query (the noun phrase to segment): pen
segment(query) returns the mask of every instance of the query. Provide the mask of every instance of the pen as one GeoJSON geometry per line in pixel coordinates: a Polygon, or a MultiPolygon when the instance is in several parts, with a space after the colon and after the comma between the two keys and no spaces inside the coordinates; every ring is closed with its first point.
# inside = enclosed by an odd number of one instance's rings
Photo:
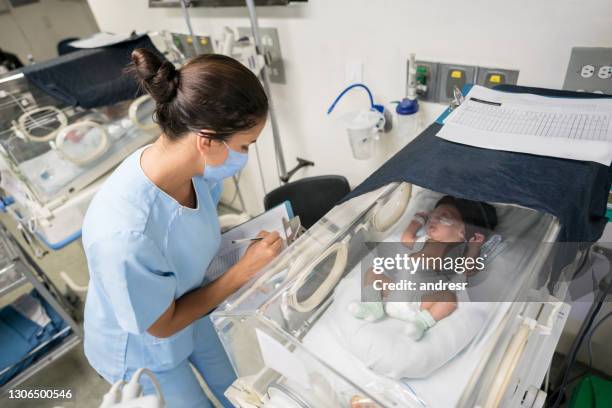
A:
{"type": "Polygon", "coordinates": [[[233,244],[236,244],[248,242],[252,242],[259,241],[263,239],[262,237],[256,237],[254,238],[249,238],[233,240],[232,241],[233,244]]]}

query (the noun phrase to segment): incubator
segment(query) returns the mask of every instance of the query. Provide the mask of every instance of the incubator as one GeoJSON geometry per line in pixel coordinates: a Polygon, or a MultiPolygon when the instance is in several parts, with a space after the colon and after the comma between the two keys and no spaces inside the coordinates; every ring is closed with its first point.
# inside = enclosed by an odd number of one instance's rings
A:
{"type": "MultiPolygon", "coordinates": [[[[546,394],[540,388],[568,314],[568,305],[558,300],[564,298],[562,293],[548,293],[543,284],[551,272],[553,245],[559,231],[559,222],[555,217],[523,207],[492,203],[497,220],[478,249],[486,267],[474,274],[451,273],[450,279],[469,283],[465,292],[457,295],[457,308],[416,339],[406,335],[407,321],[386,316],[375,321],[360,319],[351,314],[349,304],[366,300],[363,288],[369,260],[382,243],[400,243],[412,223],[437,207],[443,194],[404,183],[394,183],[340,204],[285,250],[249,283],[219,306],[211,316],[238,377],[225,394],[238,407],[464,407],[541,407],[546,394]]],[[[449,228],[456,224],[445,215],[431,215],[436,222],[449,228]]],[[[433,233],[428,226],[414,236],[433,233]]]]}
{"type": "Polygon", "coordinates": [[[154,105],[148,96],[97,109],[86,109],[66,105],[29,84],[23,74],[15,73],[0,78],[0,160],[1,188],[16,202],[8,208],[24,228],[25,232],[40,239],[49,247],[57,249],[73,239],[80,233],[81,222],[89,202],[99,187],[101,178],[138,147],[150,142],[159,135],[159,130],[152,118],[154,105]]]}

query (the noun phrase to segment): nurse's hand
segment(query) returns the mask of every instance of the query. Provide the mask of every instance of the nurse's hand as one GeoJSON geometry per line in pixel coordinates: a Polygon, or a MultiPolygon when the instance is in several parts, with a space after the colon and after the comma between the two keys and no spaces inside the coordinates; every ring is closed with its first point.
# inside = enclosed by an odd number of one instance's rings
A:
{"type": "Polygon", "coordinates": [[[230,295],[240,288],[262,268],[266,265],[280,252],[283,242],[277,232],[262,231],[257,235],[263,239],[250,245],[241,259],[223,275],[211,283],[195,289],[174,300],[162,315],[147,329],[148,333],[156,337],[165,338],[173,335],[211,311],[230,295]]]}
{"type": "Polygon", "coordinates": [[[243,256],[236,265],[241,283],[245,283],[260,270],[274,259],[282,249],[283,241],[280,237],[278,232],[261,231],[256,237],[263,238],[262,240],[252,243],[247,249],[243,256]]]}

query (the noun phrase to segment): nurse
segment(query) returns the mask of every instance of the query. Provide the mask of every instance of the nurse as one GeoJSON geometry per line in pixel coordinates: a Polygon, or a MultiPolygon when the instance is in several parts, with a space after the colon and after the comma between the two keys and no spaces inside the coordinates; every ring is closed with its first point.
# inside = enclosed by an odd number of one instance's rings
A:
{"type": "MultiPolygon", "coordinates": [[[[212,407],[191,367],[204,378],[214,394],[226,408],[232,406],[222,394],[236,377],[207,314],[277,255],[281,248],[281,240],[277,233],[260,232],[263,239],[251,245],[238,263],[216,280],[206,276],[207,267],[220,246],[220,230],[216,209],[220,194],[222,180],[235,174],[246,165],[250,145],[255,143],[265,124],[268,108],[267,97],[257,77],[236,60],[220,55],[197,56],[179,70],[145,49],[136,49],[132,55],[134,72],[144,88],[156,102],[155,118],[164,133],[156,142],[133,153],[109,177],[94,198],[86,215],[83,228],[83,242],[90,274],[89,289],[85,308],[85,354],[93,368],[110,383],[129,379],[138,368],[145,367],[153,371],[160,383],[168,407],[212,407]]],[[[154,393],[152,384],[145,383],[145,393],[154,393]]]]}

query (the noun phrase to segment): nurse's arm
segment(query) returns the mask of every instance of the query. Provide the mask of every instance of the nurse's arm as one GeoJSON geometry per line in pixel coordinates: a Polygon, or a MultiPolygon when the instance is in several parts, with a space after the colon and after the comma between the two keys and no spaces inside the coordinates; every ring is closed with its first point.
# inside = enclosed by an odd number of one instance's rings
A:
{"type": "Polygon", "coordinates": [[[187,293],[178,299],[172,302],[170,306],[147,331],[153,336],[162,338],[169,337],[208,313],[212,310],[226,298],[240,287],[236,279],[228,272],[210,284],[187,293]]]}
{"type": "Polygon", "coordinates": [[[196,320],[207,314],[250,279],[253,275],[269,262],[279,253],[282,246],[282,241],[277,232],[270,233],[263,231],[258,235],[264,239],[251,245],[240,260],[223,275],[208,285],[192,290],[173,302],[168,308],[148,329],[148,333],[156,337],[163,338],[169,337],[181,330],[196,320]]]}

